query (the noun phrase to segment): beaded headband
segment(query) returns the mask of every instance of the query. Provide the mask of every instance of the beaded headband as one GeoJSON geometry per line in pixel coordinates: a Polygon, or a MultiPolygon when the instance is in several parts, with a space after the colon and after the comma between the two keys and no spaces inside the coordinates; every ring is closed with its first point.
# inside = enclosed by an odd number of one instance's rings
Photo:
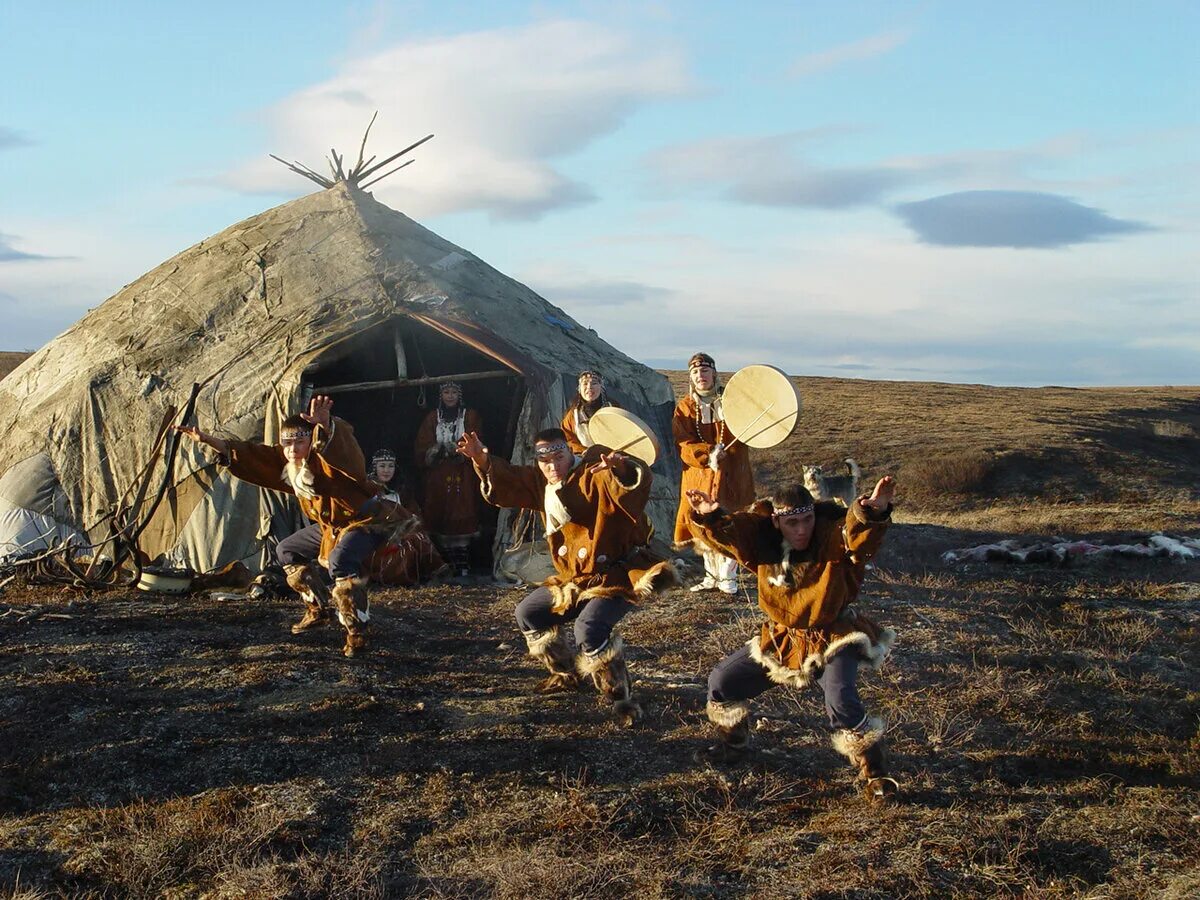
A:
{"type": "Polygon", "coordinates": [[[534,452],[535,456],[539,458],[554,456],[561,452],[569,449],[566,442],[559,440],[551,443],[541,444],[535,447],[534,452]]]}
{"type": "Polygon", "coordinates": [[[688,364],[689,369],[705,365],[714,368],[716,368],[714,359],[706,353],[701,352],[697,352],[689,359],[688,364]]]}
{"type": "Polygon", "coordinates": [[[396,453],[389,449],[378,449],[373,455],[371,459],[372,464],[383,462],[395,462],[397,459],[396,453]]]}
{"type": "Polygon", "coordinates": [[[603,382],[603,376],[599,372],[592,370],[582,370],[578,376],[578,380],[581,380],[585,377],[591,377],[599,381],[603,382]]]}
{"type": "Polygon", "coordinates": [[[439,384],[439,392],[448,389],[453,389],[458,391],[460,395],[464,392],[460,383],[453,381],[447,381],[439,384]]]}
{"type": "Polygon", "coordinates": [[[281,429],[280,438],[292,437],[290,438],[311,437],[313,433],[313,429],[308,426],[288,426],[281,429]]]}
{"type": "Polygon", "coordinates": [[[785,517],[803,515],[814,511],[814,505],[810,503],[805,505],[782,509],[776,508],[773,509],[773,514],[780,517],[785,517]]]}

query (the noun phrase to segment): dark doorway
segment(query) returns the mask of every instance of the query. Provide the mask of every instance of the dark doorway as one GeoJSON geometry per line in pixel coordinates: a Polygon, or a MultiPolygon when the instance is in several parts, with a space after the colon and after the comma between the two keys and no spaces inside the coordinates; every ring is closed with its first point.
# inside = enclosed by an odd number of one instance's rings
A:
{"type": "MultiPolygon", "coordinates": [[[[368,460],[377,449],[388,448],[397,453],[397,473],[420,500],[421,476],[414,457],[414,443],[422,421],[438,404],[438,381],[452,376],[463,385],[463,404],[479,413],[483,422],[481,438],[493,452],[511,458],[518,418],[526,393],[525,378],[484,353],[411,319],[400,318],[376,327],[334,347],[305,370],[301,400],[304,405],[313,394],[328,392],[334,401],[334,413],[350,422],[368,460]]],[[[498,510],[480,499],[481,535],[473,544],[473,567],[490,571],[491,553],[498,510]]]]}

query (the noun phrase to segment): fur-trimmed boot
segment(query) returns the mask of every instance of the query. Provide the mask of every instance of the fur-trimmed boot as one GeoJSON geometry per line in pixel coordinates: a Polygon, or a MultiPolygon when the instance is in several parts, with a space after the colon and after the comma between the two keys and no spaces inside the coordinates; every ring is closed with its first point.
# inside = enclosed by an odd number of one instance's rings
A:
{"type": "Polygon", "coordinates": [[[711,699],[707,702],[706,713],[709,721],[714,725],[720,742],[709,748],[707,755],[716,762],[734,762],[742,758],[750,748],[750,701],[719,702],[711,699]]]}
{"type": "Polygon", "coordinates": [[[284,566],[287,584],[304,600],[306,610],[302,618],[291,627],[292,634],[299,634],[329,619],[328,609],[330,602],[330,592],[320,572],[313,563],[284,566]]]}
{"type": "Polygon", "coordinates": [[[362,653],[367,649],[367,625],[370,619],[369,604],[367,589],[368,578],[355,576],[336,579],[331,596],[339,619],[346,631],[346,641],[342,651],[346,657],[353,657],[362,653]]]}
{"type": "Polygon", "coordinates": [[[848,759],[858,770],[858,779],[864,782],[863,793],[868,802],[881,803],[893,799],[899,793],[899,783],[887,773],[883,742],[885,727],[882,719],[870,718],[866,733],[844,728],[835,732],[832,739],[834,749],[848,759]]]}
{"type": "Polygon", "coordinates": [[[524,633],[528,648],[529,655],[538,660],[549,670],[550,674],[537,685],[535,689],[538,693],[553,693],[577,689],[579,680],[574,668],[574,655],[561,628],[556,626],[545,630],[524,633]]]}
{"type": "Polygon", "coordinates": [[[625,727],[630,727],[642,717],[641,706],[632,698],[630,678],[623,654],[623,641],[619,635],[613,634],[605,645],[596,653],[581,653],[576,660],[581,674],[589,676],[604,699],[611,703],[615,719],[625,727]]]}

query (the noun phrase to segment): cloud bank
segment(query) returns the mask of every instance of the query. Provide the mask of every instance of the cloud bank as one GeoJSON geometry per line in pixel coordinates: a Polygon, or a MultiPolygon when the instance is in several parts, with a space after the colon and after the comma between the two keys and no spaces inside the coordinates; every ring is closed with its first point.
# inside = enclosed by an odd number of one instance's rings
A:
{"type": "MultiPolygon", "coordinates": [[[[321,168],[331,146],[355,159],[362,133],[374,110],[380,110],[367,150],[383,157],[431,131],[437,138],[417,151],[415,166],[372,189],[383,201],[419,217],[465,210],[484,210],[497,219],[534,219],[552,210],[589,202],[594,197],[589,186],[564,175],[554,162],[619,129],[627,118],[644,105],[692,90],[682,54],[670,48],[643,45],[624,34],[593,23],[552,20],[521,27],[406,42],[349,63],[333,78],[297,93],[267,111],[268,144],[277,155],[321,168]]],[[[267,159],[248,162],[217,180],[240,191],[298,193],[305,184],[274,161],[267,159]]]]}
{"type": "Polygon", "coordinates": [[[1103,212],[1057,195],[1033,192],[980,190],[955,193],[897,205],[895,210],[923,243],[960,247],[1055,248],[1102,239],[1109,236],[1150,231],[1151,227],[1143,223],[1112,218],[1103,212]]]}

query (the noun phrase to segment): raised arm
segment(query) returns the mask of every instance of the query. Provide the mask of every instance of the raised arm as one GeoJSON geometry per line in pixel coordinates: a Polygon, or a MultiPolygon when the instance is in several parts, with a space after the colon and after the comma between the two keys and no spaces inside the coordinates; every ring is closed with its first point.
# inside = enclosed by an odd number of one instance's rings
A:
{"type": "Polygon", "coordinates": [[[895,482],[893,476],[884,476],[876,485],[872,493],[856,499],[847,511],[845,532],[846,550],[864,562],[877,553],[891,519],[892,503],[895,491],[895,482]]]}
{"type": "Polygon", "coordinates": [[[763,517],[749,513],[728,514],[708,493],[697,490],[688,490],[685,496],[691,508],[691,525],[693,533],[703,541],[748,567],[756,568],[759,563],[757,548],[757,535],[763,517]]]}
{"type": "Polygon", "coordinates": [[[458,443],[457,452],[471,461],[479,478],[482,497],[490,504],[504,508],[525,508],[543,512],[545,480],[535,468],[530,466],[518,467],[500,458],[493,458],[475,432],[467,432],[458,443]]]}

